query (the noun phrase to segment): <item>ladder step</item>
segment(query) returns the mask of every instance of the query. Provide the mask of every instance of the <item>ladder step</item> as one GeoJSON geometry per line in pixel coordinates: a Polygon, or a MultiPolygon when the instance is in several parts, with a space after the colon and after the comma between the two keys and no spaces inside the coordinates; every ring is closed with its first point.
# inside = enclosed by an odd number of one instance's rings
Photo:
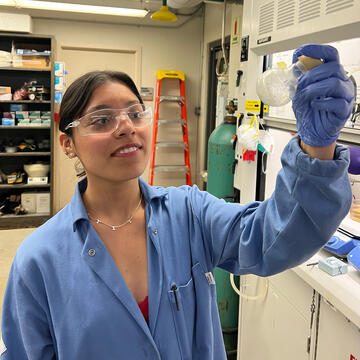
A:
{"type": "Polygon", "coordinates": [[[156,144],[156,148],[163,147],[179,147],[183,149],[186,149],[187,147],[185,143],[181,142],[157,142],[156,144]]]}
{"type": "Polygon", "coordinates": [[[157,78],[160,80],[164,78],[175,78],[185,81],[185,76],[184,72],[180,71],[170,71],[158,70],[157,73],[157,78]]]}
{"type": "Polygon", "coordinates": [[[159,124],[170,123],[178,123],[184,125],[184,123],[185,123],[183,119],[159,119],[158,122],[159,124]]]}
{"type": "MultiPolygon", "coordinates": [[[[178,174],[186,178],[186,184],[192,186],[191,178],[190,153],[188,134],[185,88],[185,74],[180,71],[157,70],[157,74],[154,119],[152,146],[152,150],[149,169],[149,185],[153,185],[154,173],[158,172],[162,173],[171,172],[178,174]],[[164,151],[170,152],[170,148],[173,148],[170,153],[180,159],[180,153],[184,152],[182,160],[174,160],[175,164],[177,163],[182,165],[176,165],[166,164],[167,160],[161,161],[159,165],[155,165],[155,152],[160,151],[162,156],[166,155],[164,151]],[[177,132],[176,137],[164,137],[157,140],[158,128],[167,124],[176,124],[177,132]],[[167,82],[178,85],[179,92],[165,91],[161,95],[161,85],[164,80],[167,82]],[[167,114],[164,114],[162,119],[159,119],[160,107],[167,107],[167,114]],[[182,134],[178,133],[179,125],[181,125],[182,134]]],[[[164,126],[161,131],[170,130],[168,126],[164,126]]]]}
{"type": "Polygon", "coordinates": [[[154,167],[154,172],[181,172],[188,173],[189,169],[186,165],[157,165],[155,166],[154,167]]]}
{"type": "Polygon", "coordinates": [[[182,96],[178,96],[162,95],[164,96],[160,96],[160,103],[164,101],[175,102],[182,103],[184,102],[184,98],[182,96]]]}

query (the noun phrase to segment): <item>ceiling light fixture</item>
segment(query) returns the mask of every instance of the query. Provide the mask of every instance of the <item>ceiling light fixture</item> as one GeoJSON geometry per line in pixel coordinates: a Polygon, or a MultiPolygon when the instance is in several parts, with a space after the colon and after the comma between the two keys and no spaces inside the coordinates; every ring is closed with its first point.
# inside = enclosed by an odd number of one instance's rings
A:
{"type": "Polygon", "coordinates": [[[86,5],[80,4],[64,3],[44,1],[30,0],[0,0],[0,6],[14,6],[18,8],[22,8],[44,10],[49,10],[66,12],[70,12],[90,14],[112,15],[117,16],[136,17],[140,17],[142,18],[146,16],[149,10],[138,9],[124,8],[101,6],[86,5]]]}
{"type": "Polygon", "coordinates": [[[160,9],[160,10],[152,14],[151,17],[153,20],[162,21],[176,21],[177,19],[176,15],[173,13],[169,11],[166,0],[163,0],[163,4],[160,9]]]}

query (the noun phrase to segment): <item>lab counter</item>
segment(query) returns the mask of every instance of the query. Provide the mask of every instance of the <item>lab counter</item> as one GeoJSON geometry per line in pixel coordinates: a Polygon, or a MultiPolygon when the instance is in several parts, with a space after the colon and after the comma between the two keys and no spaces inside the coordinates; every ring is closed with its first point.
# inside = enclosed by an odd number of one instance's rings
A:
{"type": "Polygon", "coordinates": [[[332,276],[319,269],[318,265],[308,266],[307,264],[317,263],[321,259],[327,258],[332,255],[322,249],[313,257],[303,264],[291,270],[295,273],[320,294],[339,311],[360,329],[360,272],[353,267],[352,265],[348,264],[347,274],[332,276]]]}
{"type": "MultiPolygon", "coordinates": [[[[321,250],[302,265],[265,279],[252,275],[240,276],[240,292],[251,297],[240,297],[239,306],[238,360],[256,360],[260,359],[275,360],[283,359],[302,360],[360,360],[360,272],[348,262],[347,273],[333,276],[320,269],[317,264],[320,260],[334,256],[325,250],[321,250]],[[265,293],[266,288],[266,296],[258,296],[265,293]]],[[[345,219],[346,227],[352,234],[359,236],[360,224],[345,219]],[[355,225],[356,229],[352,228],[348,224],[355,225]]]]}

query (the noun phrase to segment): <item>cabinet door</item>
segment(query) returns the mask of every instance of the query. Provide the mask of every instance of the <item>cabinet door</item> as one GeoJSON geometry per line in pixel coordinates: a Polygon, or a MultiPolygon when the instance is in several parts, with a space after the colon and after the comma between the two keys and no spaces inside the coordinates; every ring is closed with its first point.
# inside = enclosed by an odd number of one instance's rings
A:
{"type": "Polygon", "coordinates": [[[320,311],[319,333],[317,347],[317,360],[360,360],[360,329],[358,328],[339,311],[336,309],[323,298],[321,302],[320,311]]]}
{"type": "MultiPolygon", "coordinates": [[[[314,290],[291,271],[287,271],[283,273],[269,278],[269,286],[266,298],[255,300],[240,300],[239,323],[238,356],[238,360],[258,360],[262,359],[271,360],[287,359],[296,360],[308,360],[307,341],[310,330],[310,308],[314,290]]],[[[241,276],[242,291],[249,295],[254,295],[261,292],[264,285],[264,279],[253,276],[241,276]]]]}

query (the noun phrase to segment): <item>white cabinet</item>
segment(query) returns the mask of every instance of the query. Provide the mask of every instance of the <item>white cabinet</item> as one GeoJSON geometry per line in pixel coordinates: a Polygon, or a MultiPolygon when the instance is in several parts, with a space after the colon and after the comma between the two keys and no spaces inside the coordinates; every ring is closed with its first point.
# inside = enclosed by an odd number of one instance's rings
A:
{"type": "MultiPolygon", "coordinates": [[[[299,267],[268,278],[269,282],[268,292],[265,298],[256,300],[241,299],[239,309],[238,360],[288,360],[360,360],[360,319],[359,315],[360,301],[360,273],[349,265],[349,274],[332,277],[315,267],[303,265],[299,267]]],[[[248,295],[255,295],[262,292],[264,279],[250,275],[241,277],[241,291],[248,295]]],[[[306,263],[317,261],[321,256],[328,256],[321,252],[306,263]]]]}
{"type": "Polygon", "coordinates": [[[331,304],[323,298],[321,302],[319,322],[319,335],[317,345],[317,360],[360,360],[360,332],[358,328],[338,310],[331,304]]]}
{"type": "MultiPolygon", "coordinates": [[[[261,359],[272,360],[308,360],[307,344],[310,328],[310,310],[313,294],[312,289],[295,274],[289,271],[269,278],[269,286],[266,298],[257,300],[241,300],[239,312],[239,330],[238,359],[245,360],[257,360],[261,359]],[[286,284],[284,288],[281,284],[286,284]]],[[[265,280],[249,275],[241,277],[241,289],[248,294],[261,292],[260,288],[265,280]]]]}

